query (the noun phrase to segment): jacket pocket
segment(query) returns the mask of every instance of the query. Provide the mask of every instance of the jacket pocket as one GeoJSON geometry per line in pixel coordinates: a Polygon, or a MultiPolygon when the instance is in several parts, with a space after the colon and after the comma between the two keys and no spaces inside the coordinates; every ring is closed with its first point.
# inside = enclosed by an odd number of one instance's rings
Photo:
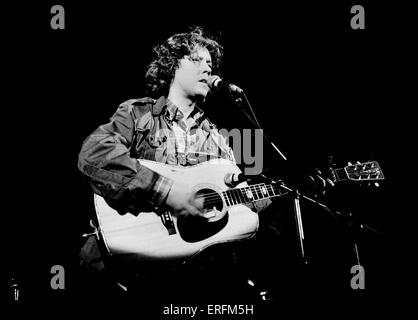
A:
{"type": "Polygon", "coordinates": [[[153,134],[149,134],[147,138],[144,146],[145,148],[143,156],[144,160],[145,159],[151,160],[159,162],[166,162],[167,154],[166,149],[167,151],[167,139],[165,136],[161,136],[153,134]]]}
{"type": "Polygon", "coordinates": [[[132,145],[130,151],[130,156],[133,158],[142,158],[144,153],[144,143],[150,131],[149,129],[143,129],[137,128],[134,136],[132,145]]]}

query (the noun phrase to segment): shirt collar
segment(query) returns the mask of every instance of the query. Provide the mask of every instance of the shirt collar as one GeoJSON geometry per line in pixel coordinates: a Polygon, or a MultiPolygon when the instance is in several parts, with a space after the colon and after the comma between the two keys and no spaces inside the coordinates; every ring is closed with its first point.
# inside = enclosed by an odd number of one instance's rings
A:
{"type": "MultiPolygon", "coordinates": [[[[174,120],[178,121],[182,119],[183,119],[183,113],[179,109],[171,100],[167,99],[165,101],[166,112],[165,113],[166,118],[170,121],[174,121],[174,120]]],[[[204,118],[204,111],[196,105],[191,113],[190,112],[189,118],[192,117],[196,124],[199,125],[200,123],[204,118]]]]}

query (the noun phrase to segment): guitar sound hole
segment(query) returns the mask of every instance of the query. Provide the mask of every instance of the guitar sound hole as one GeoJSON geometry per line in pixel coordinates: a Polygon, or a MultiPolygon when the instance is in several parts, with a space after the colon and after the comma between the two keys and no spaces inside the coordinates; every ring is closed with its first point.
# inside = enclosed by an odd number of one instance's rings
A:
{"type": "MultiPolygon", "coordinates": [[[[216,221],[210,222],[205,218],[198,216],[180,216],[177,220],[177,228],[182,239],[187,242],[195,242],[203,240],[215,234],[224,228],[227,225],[229,218],[227,213],[222,218],[216,221]]],[[[223,204],[221,196],[213,190],[209,189],[202,189],[196,193],[196,197],[203,199],[203,208],[202,212],[205,213],[215,209],[222,212],[223,204]]]]}
{"type": "Polygon", "coordinates": [[[221,196],[218,193],[211,189],[200,189],[196,194],[196,198],[200,200],[203,200],[203,203],[201,203],[202,207],[202,211],[205,213],[211,211],[215,209],[221,212],[223,208],[223,204],[221,196]]]}

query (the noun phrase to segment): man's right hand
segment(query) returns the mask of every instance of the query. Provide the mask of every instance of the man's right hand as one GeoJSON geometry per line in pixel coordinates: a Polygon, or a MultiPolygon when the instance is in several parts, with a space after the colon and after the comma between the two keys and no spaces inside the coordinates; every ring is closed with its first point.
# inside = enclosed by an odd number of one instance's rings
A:
{"type": "Polygon", "coordinates": [[[173,216],[183,216],[192,215],[196,216],[202,214],[203,204],[203,198],[197,198],[188,185],[180,182],[174,182],[167,197],[165,202],[167,206],[171,208],[173,216]]]}

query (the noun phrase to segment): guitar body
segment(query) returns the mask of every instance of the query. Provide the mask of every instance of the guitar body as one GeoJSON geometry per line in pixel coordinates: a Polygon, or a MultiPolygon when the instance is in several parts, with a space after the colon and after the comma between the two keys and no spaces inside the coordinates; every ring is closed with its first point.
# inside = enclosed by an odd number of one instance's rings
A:
{"type": "MultiPolygon", "coordinates": [[[[231,161],[223,159],[215,159],[189,167],[182,167],[164,164],[147,160],[140,160],[141,164],[162,175],[175,180],[179,180],[189,185],[194,192],[205,197],[204,217],[174,217],[168,212],[158,214],[154,212],[142,212],[136,216],[129,213],[122,215],[108,205],[102,197],[94,195],[95,206],[101,235],[108,251],[118,263],[125,263],[161,261],[179,261],[183,262],[211,245],[224,242],[233,241],[249,238],[257,231],[259,222],[258,215],[247,206],[242,204],[232,205],[222,196],[222,192],[228,189],[224,182],[225,175],[229,173],[241,173],[240,169],[231,161]]],[[[245,182],[238,186],[248,186],[245,182]]]]}

